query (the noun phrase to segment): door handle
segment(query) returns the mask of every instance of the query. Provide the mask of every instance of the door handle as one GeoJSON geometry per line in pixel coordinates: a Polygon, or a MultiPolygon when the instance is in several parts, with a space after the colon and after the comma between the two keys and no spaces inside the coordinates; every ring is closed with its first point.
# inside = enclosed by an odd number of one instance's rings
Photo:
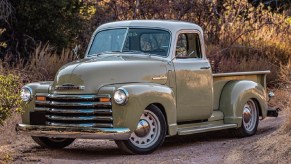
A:
{"type": "Polygon", "coordinates": [[[208,67],[202,67],[199,69],[210,69],[210,66],[206,66],[208,67]]]}

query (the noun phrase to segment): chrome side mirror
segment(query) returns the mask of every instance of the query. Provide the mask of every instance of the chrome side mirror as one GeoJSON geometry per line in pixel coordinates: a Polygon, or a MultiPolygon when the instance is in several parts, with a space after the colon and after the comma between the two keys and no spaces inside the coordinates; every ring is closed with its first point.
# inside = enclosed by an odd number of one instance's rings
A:
{"type": "Polygon", "coordinates": [[[275,96],[276,95],[272,92],[269,92],[268,95],[269,98],[271,98],[275,96]]]}
{"type": "Polygon", "coordinates": [[[269,97],[268,101],[270,101],[273,96],[274,98],[275,94],[273,92],[269,92],[268,95],[268,99],[269,97]]]}

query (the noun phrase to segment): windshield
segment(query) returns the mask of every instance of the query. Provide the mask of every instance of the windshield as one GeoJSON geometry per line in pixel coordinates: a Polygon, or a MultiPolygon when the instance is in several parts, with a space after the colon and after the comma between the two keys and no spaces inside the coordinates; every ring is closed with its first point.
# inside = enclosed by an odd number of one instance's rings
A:
{"type": "Polygon", "coordinates": [[[128,29],[124,28],[119,29],[115,29],[105,30],[101,31],[96,34],[87,56],[89,57],[98,55],[99,54],[109,52],[130,53],[132,52],[137,53],[156,55],[166,57],[168,54],[170,39],[170,34],[168,31],[156,29],[131,28],[128,29]]]}

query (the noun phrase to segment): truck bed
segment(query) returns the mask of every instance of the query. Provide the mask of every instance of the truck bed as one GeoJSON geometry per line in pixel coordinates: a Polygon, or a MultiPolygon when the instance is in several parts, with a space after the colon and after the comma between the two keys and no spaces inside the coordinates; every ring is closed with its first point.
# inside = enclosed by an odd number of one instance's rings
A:
{"type": "Polygon", "coordinates": [[[214,94],[214,110],[218,110],[220,97],[222,90],[226,83],[230,82],[228,81],[239,80],[248,80],[253,81],[260,84],[264,87],[266,88],[266,75],[270,73],[270,71],[253,71],[251,72],[237,72],[225,73],[221,73],[213,74],[213,78],[214,94]]]}

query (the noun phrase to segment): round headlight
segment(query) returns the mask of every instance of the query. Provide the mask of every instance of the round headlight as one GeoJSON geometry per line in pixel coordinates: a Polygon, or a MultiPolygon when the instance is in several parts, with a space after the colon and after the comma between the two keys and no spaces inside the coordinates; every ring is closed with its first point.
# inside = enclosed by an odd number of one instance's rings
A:
{"type": "Polygon", "coordinates": [[[125,89],[121,88],[119,88],[114,94],[114,100],[116,103],[121,105],[126,103],[128,99],[128,93],[125,89]]]}
{"type": "Polygon", "coordinates": [[[32,94],[30,89],[25,87],[21,89],[21,97],[24,102],[28,102],[31,98],[31,94],[32,94]]]}

